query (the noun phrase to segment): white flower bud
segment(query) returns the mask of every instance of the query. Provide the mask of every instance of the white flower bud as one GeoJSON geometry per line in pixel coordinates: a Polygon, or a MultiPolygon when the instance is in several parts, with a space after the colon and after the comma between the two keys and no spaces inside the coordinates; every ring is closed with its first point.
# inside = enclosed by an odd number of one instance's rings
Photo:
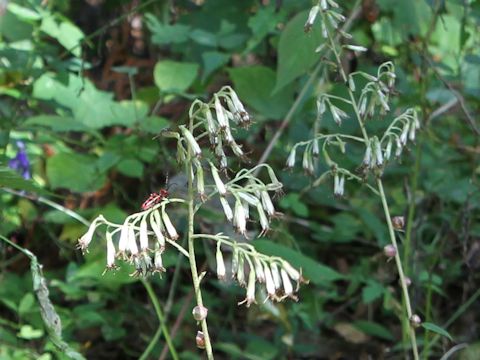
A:
{"type": "Polygon", "coordinates": [[[98,217],[91,223],[87,231],[78,241],[78,247],[84,252],[86,251],[89,245],[92,240],[97,226],[98,226],[97,222],[102,218],[98,217]]]}
{"type": "Polygon", "coordinates": [[[254,257],[254,262],[256,277],[257,279],[260,283],[264,283],[265,281],[265,275],[262,263],[261,262],[258,258],[259,257],[254,257]]]}
{"type": "Polygon", "coordinates": [[[368,166],[370,165],[372,158],[372,150],[369,142],[366,146],[366,149],[363,160],[363,165],[368,166]]]}
{"type": "Polygon", "coordinates": [[[287,159],[286,166],[288,168],[292,168],[295,166],[296,158],[296,147],[293,147],[287,159]]]}
{"type": "Polygon", "coordinates": [[[263,207],[268,215],[272,218],[275,214],[275,209],[270,197],[268,193],[268,191],[261,191],[261,198],[263,207]]]}
{"type": "Polygon", "coordinates": [[[163,250],[161,249],[156,249],[154,255],[154,272],[165,272],[165,268],[163,266],[162,254],[163,250]]]}
{"type": "Polygon", "coordinates": [[[217,120],[221,129],[225,129],[229,126],[227,117],[226,116],[222,105],[221,104],[219,97],[216,95],[214,95],[214,101],[216,113],[217,120]]]}
{"type": "Polygon", "coordinates": [[[192,151],[196,157],[200,157],[202,152],[200,147],[193,135],[186,127],[182,126],[180,126],[180,130],[181,130],[186,140],[192,151]]]}
{"type": "Polygon", "coordinates": [[[305,172],[310,175],[313,175],[314,171],[314,166],[312,157],[311,152],[307,151],[304,151],[303,155],[302,166],[305,172]]]}
{"type": "Polygon", "coordinates": [[[247,289],[246,298],[241,302],[237,304],[240,305],[246,302],[246,306],[249,307],[252,303],[256,303],[255,296],[255,288],[256,276],[255,272],[253,268],[250,268],[248,279],[247,289]]]}
{"type": "Polygon", "coordinates": [[[294,268],[291,264],[286,261],[283,261],[282,264],[282,268],[287,272],[291,279],[297,282],[301,282],[302,281],[302,277],[300,272],[294,268]]]}
{"type": "Polygon", "coordinates": [[[160,214],[158,210],[156,210],[150,214],[150,226],[154,232],[157,239],[157,242],[161,249],[165,249],[165,238],[162,231],[162,223],[160,214]]]}
{"type": "Polygon", "coordinates": [[[278,267],[276,263],[272,262],[270,265],[271,272],[272,276],[275,286],[276,289],[280,289],[281,287],[281,280],[279,271],[278,267]]]}
{"type": "Polygon", "coordinates": [[[314,23],[318,13],[320,9],[318,5],[316,5],[311,8],[306,22],[304,26],[304,31],[307,32],[311,31],[312,27],[314,23]]]}
{"type": "Polygon", "coordinates": [[[393,144],[392,140],[389,138],[384,154],[385,159],[388,160],[390,159],[391,153],[392,148],[393,144]]]}
{"type": "Polygon", "coordinates": [[[107,269],[111,269],[115,267],[115,249],[111,233],[110,232],[106,232],[107,250],[107,269]]]}
{"type": "Polygon", "coordinates": [[[126,249],[127,251],[128,237],[128,224],[126,220],[125,223],[121,226],[119,242],[119,252],[121,253],[125,253],[126,249]]]}
{"type": "Polygon", "coordinates": [[[140,223],[139,237],[140,239],[140,247],[141,251],[146,251],[148,248],[148,231],[147,226],[146,217],[143,217],[140,223]]]}
{"type": "Polygon", "coordinates": [[[408,136],[410,141],[415,141],[416,129],[415,123],[413,122],[411,122],[409,128],[409,136],[408,136]]]}
{"type": "Polygon", "coordinates": [[[226,195],[227,191],[225,186],[221,179],[217,169],[216,168],[212,163],[210,163],[212,176],[214,180],[217,190],[221,196],[222,196],[226,195]]]}
{"type": "Polygon", "coordinates": [[[243,206],[240,200],[238,198],[235,203],[234,220],[234,225],[237,232],[245,236],[246,238],[246,217],[243,206]]]}
{"type": "Polygon", "coordinates": [[[293,294],[293,287],[291,283],[290,279],[286,271],[282,268],[281,270],[280,268],[280,272],[282,280],[284,292],[286,296],[292,296],[293,294]]]}
{"type": "Polygon", "coordinates": [[[355,51],[362,52],[366,52],[368,49],[362,46],[350,45],[344,45],[344,47],[350,50],[355,51]]]}
{"type": "MultiPolygon", "coordinates": [[[[217,127],[212,115],[210,108],[207,106],[205,106],[205,116],[207,123],[207,129],[209,133],[211,141],[213,139],[215,139],[217,132],[217,127]]],[[[215,141],[211,142],[213,144],[215,144],[215,141]]]]}
{"type": "Polygon", "coordinates": [[[386,96],[379,90],[377,91],[378,97],[379,99],[382,107],[385,111],[386,112],[390,111],[390,108],[387,102],[386,96]]]}
{"type": "Polygon", "coordinates": [[[380,141],[377,138],[375,141],[375,153],[376,163],[379,167],[380,166],[383,164],[383,156],[382,152],[381,145],[380,141]]]}
{"type": "Polygon", "coordinates": [[[328,9],[328,5],[326,0],[321,0],[320,3],[321,8],[322,10],[326,10],[328,9]]]}
{"type": "Polygon", "coordinates": [[[233,220],[233,212],[226,198],[222,196],[220,196],[220,201],[225,215],[227,220],[230,222],[233,220]]]}
{"type": "Polygon", "coordinates": [[[361,116],[365,115],[366,111],[367,103],[367,96],[365,95],[364,94],[361,98],[360,104],[359,107],[359,112],[361,116]]]}
{"type": "Polygon", "coordinates": [[[396,137],[396,147],[395,156],[398,157],[401,155],[403,148],[403,146],[399,137],[396,137]]]}
{"type": "Polygon", "coordinates": [[[348,82],[349,88],[352,92],[355,92],[356,89],[355,84],[353,77],[353,76],[350,75],[348,78],[348,82]]]}
{"type": "Polygon", "coordinates": [[[136,241],[136,237],[134,229],[132,226],[129,226],[128,229],[128,233],[127,250],[132,254],[130,255],[134,256],[138,255],[138,249],[136,241]]]}
{"type": "Polygon", "coordinates": [[[240,286],[245,286],[245,274],[244,261],[245,261],[244,257],[240,252],[239,254],[238,263],[238,267],[236,275],[237,279],[238,282],[240,286]]]}
{"type": "Polygon", "coordinates": [[[216,255],[217,275],[218,279],[223,280],[225,280],[226,274],[226,270],[223,255],[221,249],[220,242],[218,242],[217,245],[216,255]]]}
{"type": "Polygon", "coordinates": [[[179,236],[176,230],[169,217],[164,208],[162,208],[162,218],[164,226],[165,226],[166,232],[168,236],[171,240],[176,240],[180,237],[179,236]]]}
{"type": "Polygon", "coordinates": [[[316,157],[319,155],[319,148],[318,139],[313,139],[312,142],[312,154],[315,158],[316,157]]]}
{"type": "Polygon", "coordinates": [[[254,196],[248,193],[241,191],[240,191],[236,193],[241,199],[245,201],[252,206],[256,206],[259,204],[259,200],[254,196]]]}
{"type": "Polygon", "coordinates": [[[269,266],[265,263],[263,267],[265,278],[265,282],[268,295],[268,298],[274,299],[275,297],[276,289],[274,281],[272,277],[271,271],[269,266]]]}
{"type": "Polygon", "coordinates": [[[257,206],[258,215],[259,215],[260,224],[262,228],[262,230],[259,235],[259,237],[260,237],[266,234],[270,229],[269,225],[269,221],[261,204],[259,203],[257,206]]]}
{"type": "Polygon", "coordinates": [[[400,141],[402,145],[406,145],[407,141],[408,132],[409,128],[409,124],[408,122],[404,124],[404,127],[400,136],[400,141]]]}

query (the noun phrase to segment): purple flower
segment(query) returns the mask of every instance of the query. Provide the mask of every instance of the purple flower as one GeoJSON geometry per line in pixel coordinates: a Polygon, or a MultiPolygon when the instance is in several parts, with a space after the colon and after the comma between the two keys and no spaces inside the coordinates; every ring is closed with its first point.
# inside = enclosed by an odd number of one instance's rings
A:
{"type": "Polygon", "coordinates": [[[16,144],[18,149],[17,153],[15,157],[9,161],[9,167],[15,170],[21,174],[23,178],[27,179],[31,179],[30,166],[30,162],[27,154],[25,150],[25,144],[21,141],[17,141],[16,144]]]}

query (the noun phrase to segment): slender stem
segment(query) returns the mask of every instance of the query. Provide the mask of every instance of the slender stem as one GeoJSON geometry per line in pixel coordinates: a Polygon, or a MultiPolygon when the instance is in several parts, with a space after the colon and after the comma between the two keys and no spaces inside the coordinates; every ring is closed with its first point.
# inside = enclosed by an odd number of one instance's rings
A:
{"type": "Polygon", "coordinates": [[[141,280],[146,290],[153,305],[159,321],[159,327],[154,336],[145,350],[139,359],[143,360],[147,359],[149,355],[155,346],[159,338],[161,333],[163,333],[165,340],[170,351],[171,355],[174,360],[178,360],[179,358],[177,353],[174,347],[170,337],[169,332],[166,326],[164,316],[157,298],[155,293],[150,283],[146,280],[142,278],[141,280]]]}
{"type": "MultiPolygon", "coordinates": [[[[403,294],[403,298],[405,303],[405,309],[407,313],[407,319],[410,319],[413,314],[411,307],[411,303],[409,295],[406,281],[399,252],[397,251],[395,256],[395,260],[402,290],[403,294]]],[[[383,208],[387,223],[391,242],[395,249],[398,249],[397,242],[395,236],[394,230],[388,205],[383,186],[382,180],[379,178],[377,178],[377,186],[379,190],[383,208]]],[[[409,326],[410,339],[415,360],[419,360],[418,350],[416,340],[415,332],[412,326],[409,326]]]]}
{"type": "MultiPolygon", "coordinates": [[[[277,131],[273,137],[270,141],[257,164],[263,163],[266,161],[283,132],[287,127],[293,116],[302,102],[305,95],[310,88],[311,84],[312,84],[321,68],[323,63],[321,60],[317,65],[314,70],[310,75],[308,80],[303,87],[295,101],[277,131]]],[[[361,12],[360,4],[360,0],[357,0],[353,6],[353,10],[351,14],[347,20],[341,30],[347,32],[356,18],[361,12]]],[[[257,171],[253,174],[256,175],[257,171]]]]}
{"type": "MultiPolygon", "coordinates": [[[[190,147],[188,147],[188,160],[186,168],[188,179],[188,236],[187,234],[189,259],[197,306],[203,307],[203,301],[200,286],[200,282],[196,262],[194,243],[194,217],[195,213],[194,204],[195,194],[193,180],[193,170],[192,165],[193,153],[190,147]]],[[[213,360],[214,358],[206,318],[201,321],[202,331],[204,336],[206,353],[209,360],[213,360]]],[[[193,124],[193,118],[190,118],[190,129],[192,132],[193,124]]]]}

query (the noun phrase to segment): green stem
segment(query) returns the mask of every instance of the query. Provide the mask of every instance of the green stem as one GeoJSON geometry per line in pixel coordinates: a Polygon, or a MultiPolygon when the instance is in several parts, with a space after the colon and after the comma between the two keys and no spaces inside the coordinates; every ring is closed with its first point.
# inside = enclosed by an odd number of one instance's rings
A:
{"type": "MultiPolygon", "coordinates": [[[[197,306],[203,307],[203,301],[200,286],[200,282],[196,262],[194,243],[195,238],[194,235],[194,219],[195,211],[194,207],[195,193],[193,181],[193,170],[192,163],[193,153],[190,147],[188,149],[188,160],[186,169],[188,177],[188,235],[187,235],[189,259],[197,306]]],[[[210,360],[214,359],[206,318],[201,321],[201,326],[204,337],[207,357],[210,360]]],[[[190,123],[189,127],[192,132],[193,126],[193,118],[190,118],[190,123]]]]}
{"type": "Polygon", "coordinates": [[[147,359],[149,355],[157,343],[159,339],[161,333],[163,333],[165,340],[170,351],[171,355],[174,360],[178,360],[179,358],[177,353],[174,347],[170,337],[169,332],[166,326],[165,321],[162,310],[155,293],[150,283],[146,280],[142,278],[141,280],[146,290],[153,305],[159,321],[159,327],[156,332],[154,336],[145,350],[139,359],[143,360],[147,359]]]}
{"type": "MultiPolygon", "coordinates": [[[[413,314],[405,276],[403,270],[402,264],[395,235],[390,213],[386,197],[384,192],[382,180],[379,178],[377,178],[377,185],[379,190],[383,208],[388,227],[390,239],[392,244],[397,250],[395,257],[395,261],[397,268],[398,273],[403,294],[403,299],[405,303],[405,308],[407,315],[407,321],[411,318],[413,314]]],[[[418,350],[416,340],[415,332],[413,327],[410,324],[408,327],[409,329],[410,339],[415,360],[419,360],[418,350]]]]}

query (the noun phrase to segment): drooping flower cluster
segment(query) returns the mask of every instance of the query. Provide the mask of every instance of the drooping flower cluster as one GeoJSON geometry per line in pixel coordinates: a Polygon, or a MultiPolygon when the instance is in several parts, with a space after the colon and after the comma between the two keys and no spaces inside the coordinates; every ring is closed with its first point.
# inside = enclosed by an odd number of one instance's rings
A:
{"type": "Polygon", "coordinates": [[[215,182],[215,186],[216,190],[220,196],[220,200],[226,219],[233,224],[236,231],[247,238],[247,221],[251,220],[251,208],[256,211],[262,229],[259,234],[260,237],[265,234],[270,230],[270,220],[278,215],[273,204],[270,192],[279,193],[282,189],[282,185],[278,180],[273,171],[268,165],[260,165],[268,170],[270,182],[266,183],[253,175],[256,168],[239,171],[234,178],[225,184],[220,177],[218,170],[213,163],[210,163],[212,175],[215,182]]]}
{"type": "MultiPolygon", "coordinates": [[[[225,85],[218,93],[214,94],[213,100],[207,103],[197,100],[192,105],[189,116],[195,123],[195,130],[202,130],[200,134],[194,136],[186,127],[180,127],[186,141],[191,148],[199,150],[194,152],[198,157],[202,154],[197,142],[202,137],[207,135],[211,146],[218,161],[221,170],[225,170],[228,165],[226,150],[230,149],[234,156],[245,160],[246,156],[241,146],[235,141],[232,132],[232,124],[246,129],[251,123],[251,118],[235,92],[231,87],[225,85]]],[[[178,147],[181,153],[186,154],[186,150],[180,137],[178,147]]],[[[186,159],[185,155],[180,159],[186,159]]]]}
{"type": "Polygon", "coordinates": [[[109,222],[101,215],[94,219],[86,233],[79,239],[78,246],[83,252],[86,252],[95,234],[96,229],[102,225],[106,225],[107,229],[105,233],[107,249],[107,261],[106,270],[112,270],[117,268],[117,260],[127,261],[135,266],[135,272],[131,275],[139,275],[146,276],[158,272],[165,272],[162,260],[162,254],[165,249],[166,242],[172,242],[178,239],[179,236],[175,227],[166,211],[166,204],[173,202],[180,202],[183,200],[175,199],[165,199],[165,200],[151,208],[141,212],[132,214],[126,218],[123,224],[117,224],[109,222]]]}
{"type": "Polygon", "coordinates": [[[289,262],[277,257],[271,257],[258,253],[253,246],[243,243],[232,243],[227,240],[221,235],[217,235],[218,238],[216,255],[217,271],[217,275],[220,280],[225,280],[227,276],[227,272],[221,245],[232,247],[231,272],[231,278],[237,281],[239,285],[246,288],[246,298],[238,304],[245,304],[248,308],[252,303],[256,303],[256,288],[257,284],[261,284],[265,288],[267,295],[265,301],[268,299],[279,302],[287,298],[298,300],[297,293],[300,283],[307,282],[302,276],[301,272],[293,267],[289,262]]]}

